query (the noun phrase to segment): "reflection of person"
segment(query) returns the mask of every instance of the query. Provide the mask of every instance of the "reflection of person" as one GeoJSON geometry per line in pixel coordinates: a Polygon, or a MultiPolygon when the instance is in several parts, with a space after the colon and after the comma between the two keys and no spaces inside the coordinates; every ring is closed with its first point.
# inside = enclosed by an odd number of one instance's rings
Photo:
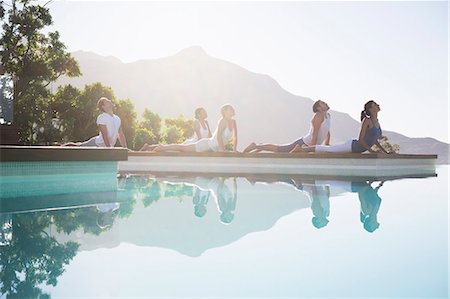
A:
{"type": "Polygon", "coordinates": [[[357,191],[361,206],[360,219],[363,224],[364,229],[369,232],[373,232],[379,228],[380,224],[378,223],[377,216],[381,203],[381,199],[378,194],[378,189],[383,185],[382,181],[375,189],[371,187],[370,183],[364,182],[352,182],[352,191],[356,193],[357,191]]]}
{"type": "Polygon", "coordinates": [[[311,195],[312,200],[311,205],[311,209],[313,213],[312,224],[318,229],[326,226],[329,221],[326,217],[329,217],[330,211],[330,203],[329,199],[330,193],[329,186],[323,185],[314,185],[311,189],[311,195]]]}
{"type": "Polygon", "coordinates": [[[352,139],[344,143],[335,145],[319,145],[307,147],[301,147],[297,145],[292,152],[323,152],[346,153],[362,153],[366,151],[375,152],[370,148],[375,144],[384,153],[389,154],[381,145],[378,141],[382,134],[382,131],[378,119],[378,112],[380,111],[380,107],[375,101],[369,101],[365,104],[364,109],[361,113],[361,120],[362,122],[358,140],[352,139]]]}
{"type": "Polygon", "coordinates": [[[237,187],[236,178],[233,178],[233,191],[232,193],[225,183],[225,179],[221,179],[217,188],[217,200],[218,208],[221,213],[220,218],[221,222],[225,224],[229,224],[233,221],[234,217],[234,213],[236,208],[237,196],[237,187]]]}
{"type": "Polygon", "coordinates": [[[190,152],[209,152],[207,151],[221,152],[225,151],[226,144],[231,140],[233,141],[233,151],[236,151],[237,143],[237,127],[235,119],[233,118],[235,114],[234,108],[230,105],[224,105],[221,109],[222,118],[220,119],[217,127],[212,137],[201,139],[191,144],[179,144],[159,145],[154,148],[154,151],[159,152],[173,151],[190,152]]]}
{"type": "Polygon", "coordinates": [[[98,107],[103,113],[98,116],[96,122],[98,126],[99,131],[99,135],[91,138],[87,141],[79,143],[68,143],[64,146],[71,146],[94,147],[114,147],[118,139],[122,147],[127,148],[127,144],[126,139],[121,127],[121,120],[118,116],[113,113],[113,109],[114,105],[108,98],[103,97],[98,100],[97,105],[98,107]]]}
{"type": "Polygon", "coordinates": [[[97,221],[97,225],[102,229],[104,229],[111,226],[113,222],[113,216],[114,212],[118,210],[121,204],[117,203],[106,203],[104,204],[99,204],[96,206],[98,213],[97,221]]]}
{"type": "Polygon", "coordinates": [[[211,193],[209,190],[205,190],[197,186],[196,185],[194,196],[193,195],[194,212],[195,216],[199,217],[203,217],[206,214],[207,210],[207,204],[211,193]]]}
{"type": "Polygon", "coordinates": [[[328,104],[323,101],[319,100],[314,103],[312,108],[314,113],[314,115],[311,121],[311,126],[308,134],[304,137],[300,138],[289,144],[280,145],[274,144],[261,144],[251,143],[243,152],[257,152],[261,151],[280,152],[290,153],[296,146],[300,146],[305,145],[310,146],[318,144],[323,144],[329,145],[330,139],[330,115],[328,112],[329,108],[328,104]]]}

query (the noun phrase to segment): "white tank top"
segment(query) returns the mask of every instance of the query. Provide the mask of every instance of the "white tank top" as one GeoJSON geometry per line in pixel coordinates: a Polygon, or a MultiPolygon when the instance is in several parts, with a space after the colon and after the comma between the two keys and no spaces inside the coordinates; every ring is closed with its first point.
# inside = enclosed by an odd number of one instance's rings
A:
{"type": "MultiPolygon", "coordinates": [[[[331,118],[329,113],[327,113],[323,121],[320,126],[317,137],[317,145],[319,145],[323,143],[327,137],[329,130],[330,130],[331,122],[330,118],[331,118]]],[[[307,135],[302,138],[303,142],[307,145],[312,145],[313,131],[313,126],[311,125],[310,129],[307,135]]]]}
{"type": "MultiPolygon", "coordinates": [[[[201,139],[205,138],[209,138],[209,129],[205,122],[206,128],[203,128],[200,122],[196,118],[195,122],[197,122],[199,126],[200,138],[201,139]]],[[[186,140],[183,144],[191,144],[196,142],[197,141],[198,141],[197,137],[197,133],[196,135],[194,131],[194,134],[192,138],[186,140]]]]}
{"type": "MultiPolygon", "coordinates": [[[[217,139],[217,128],[213,135],[209,140],[209,147],[214,151],[218,151],[219,149],[219,147],[217,139]]],[[[227,126],[223,131],[222,136],[222,140],[224,147],[228,142],[232,137],[233,135],[232,129],[231,131],[227,126]]]]}
{"type": "MultiPolygon", "coordinates": [[[[199,124],[200,130],[199,129],[200,133],[200,139],[205,138],[209,138],[209,129],[206,123],[205,124],[206,127],[204,129],[203,127],[199,121],[197,120],[199,124]]],[[[197,135],[193,136],[196,137],[196,136],[197,135]]]]}

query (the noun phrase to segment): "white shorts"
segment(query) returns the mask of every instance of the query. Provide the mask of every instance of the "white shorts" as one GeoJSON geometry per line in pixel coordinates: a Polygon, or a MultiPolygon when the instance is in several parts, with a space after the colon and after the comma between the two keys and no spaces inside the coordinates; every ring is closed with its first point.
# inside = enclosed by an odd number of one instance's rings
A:
{"type": "Polygon", "coordinates": [[[207,152],[212,151],[209,144],[210,140],[207,138],[203,138],[205,139],[200,139],[200,140],[194,143],[195,144],[195,148],[196,152],[207,152]]]}

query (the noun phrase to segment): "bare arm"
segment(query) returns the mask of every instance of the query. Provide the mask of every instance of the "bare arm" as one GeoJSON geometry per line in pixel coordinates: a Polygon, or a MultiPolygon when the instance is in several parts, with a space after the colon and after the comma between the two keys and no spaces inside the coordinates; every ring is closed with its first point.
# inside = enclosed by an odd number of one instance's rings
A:
{"type": "Polygon", "coordinates": [[[195,134],[197,138],[197,140],[200,140],[201,139],[200,128],[199,121],[195,120],[193,124],[193,127],[195,134]]]}
{"type": "Polygon", "coordinates": [[[209,124],[207,120],[205,120],[206,126],[207,124],[208,132],[208,138],[211,138],[212,136],[211,130],[209,124]]]}
{"type": "Polygon", "coordinates": [[[324,119],[324,117],[322,114],[316,113],[313,118],[312,121],[313,132],[312,137],[311,145],[315,145],[317,144],[317,140],[320,127],[324,119]]]}
{"type": "Polygon", "coordinates": [[[386,154],[390,154],[378,141],[378,139],[375,143],[380,150],[386,154]]]}
{"type": "Polygon", "coordinates": [[[329,131],[325,140],[325,145],[330,145],[330,143],[331,135],[329,131]]]}
{"type": "Polygon", "coordinates": [[[235,119],[233,122],[233,133],[234,131],[233,140],[233,151],[235,151],[236,153],[237,149],[238,140],[237,125],[235,119]]]}
{"type": "Polygon", "coordinates": [[[222,151],[222,153],[225,149],[223,142],[223,137],[222,139],[223,132],[225,128],[226,124],[226,121],[223,119],[221,119],[218,126],[217,136],[216,136],[218,143],[219,151],[222,151]]]}
{"type": "Polygon", "coordinates": [[[120,143],[123,148],[128,148],[127,145],[126,137],[125,136],[123,132],[122,128],[119,129],[119,134],[118,138],[120,143]]]}
{"type": "Polygon", "coordinates": [[[99,124],[98,126],[99,130],[101,133],[104,142],[106,147],[110,147],[110,142],[108,136],[107,126],[105,125],[99,124]]]}

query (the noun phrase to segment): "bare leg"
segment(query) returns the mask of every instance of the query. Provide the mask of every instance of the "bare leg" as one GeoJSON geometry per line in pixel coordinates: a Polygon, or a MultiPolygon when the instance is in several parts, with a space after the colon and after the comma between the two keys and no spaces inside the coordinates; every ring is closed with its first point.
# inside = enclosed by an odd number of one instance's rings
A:
{"type": "Polygon", "coordinates": [[[154,151],[159,152],[173,151],[178,152],[196,152],[196,149],[195,144],[171,144],[167,145],[157,145],[154,149],[154,151]]]}
{"type": "Polygon", "coordinates": [[[68,142],[70,143],[66,143],[60,146],[73,146],[71,147],[75,146],[79,146],[80,144],[81,143],[68,142]]]}
{"type": "Polygon", "coordinates": [[[150,145],[146,143],[145,143],[143,147],[139,150],[142,151],[152,151],[159,145],[150,145]]]}
{"type": "Polygon", "coordinates": [[[272,144],[256,144],[253,142],[242,152],[247,153],[248,153],[264,151],[274,152],[278,152],[278,145],[272,144]]]}
{"type": "Polygon", "coordinates": [[[296,145],[290,152],[290,153],[305,152],[315,152],[315,146],[303,147],[299,145],[296,145]]]}

